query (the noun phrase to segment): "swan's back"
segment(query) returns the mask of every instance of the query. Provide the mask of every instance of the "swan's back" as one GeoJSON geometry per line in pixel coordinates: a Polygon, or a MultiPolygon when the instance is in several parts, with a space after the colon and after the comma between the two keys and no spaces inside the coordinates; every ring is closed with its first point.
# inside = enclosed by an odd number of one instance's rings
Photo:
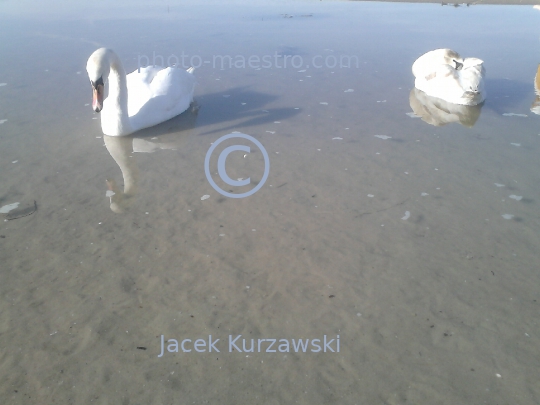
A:
{"type": "Polygon", "coordinates": [[[412,71],[415,78],[424,78],[432,74],[442,65],[448,65],[454,68],[458,67],[458,65],[463,63],[463,60],[458,53],[450,49],[438,49],[426,53],[419,57],[412,65],[412,71]]]}
{"type": "Polygon", "coordinates": [[[132,127],[136,130],[153,126],[172,118],[187,110],[193,99],[193,94],[196,81],[193,74],[179,68],[146,67],[127,75],[128,97],[128,113],[132,127]]]}

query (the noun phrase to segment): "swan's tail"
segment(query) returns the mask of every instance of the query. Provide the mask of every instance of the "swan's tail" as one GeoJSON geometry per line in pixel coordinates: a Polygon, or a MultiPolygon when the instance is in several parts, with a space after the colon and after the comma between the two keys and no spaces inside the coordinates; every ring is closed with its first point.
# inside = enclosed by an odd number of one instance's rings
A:
{"type": "Polygon", "coordinates": [[[192,66],[193,67],[189,67],[187,70],[187,72],[192,74],[195,70],[196,69],[192,66]]]}

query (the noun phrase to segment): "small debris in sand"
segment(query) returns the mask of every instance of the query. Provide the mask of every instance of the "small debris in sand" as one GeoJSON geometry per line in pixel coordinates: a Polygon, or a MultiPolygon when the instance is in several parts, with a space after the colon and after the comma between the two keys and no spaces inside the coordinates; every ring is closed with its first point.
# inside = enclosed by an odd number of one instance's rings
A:
{"type": "Polygon", "coordinates": [[[37,203],[34,199],[33,204],[20,207],[18,202],[16,203],[7,205],[0,208],[0,213],[4,213],[8,215],[4,216],[6,220],[12,220],[17,219],[31,215],[38,210],[37,203]]]}
{"type": "Polygon", "coordinates": [[[0,209],[0,213],[7,213],[11,211],[12,210],[16,209],[20,204],[21,203],[17,202],[15,203],[9,204],[1,207],[0,209]]]}

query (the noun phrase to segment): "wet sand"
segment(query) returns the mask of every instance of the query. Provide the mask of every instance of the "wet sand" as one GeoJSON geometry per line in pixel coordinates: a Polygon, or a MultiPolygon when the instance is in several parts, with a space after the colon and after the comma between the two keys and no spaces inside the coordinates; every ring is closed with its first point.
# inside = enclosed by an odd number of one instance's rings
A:
{"type": "MultiPolygon", "coordinates": [[[[10,404],[73,403],[377,404],[538,403],[540,398],[536,377],[538,366],[538,272],[539,216],[538,117],[528,109],[535,98],[533,83],[538,64],[536,9],[490,7],[453,9],[428,5],[273,3],[241,9],[170,6],[173,16],[128,18],[118,14],[75,22],[25,19],[2,25],[14,38],[1,46],[0,91],[0,155],[0,207],[17,202],[26,207],[36,200],[36,213],[0,223],[1,296],[0,341],[5,350],[0,360],[1,402],[10,404]],[[117,50],[128,71],[135,70],[138,54],[238,55],[300,55],[307,64],[314,56],[359,55],[359,68],[198,69],[195,98],[200,109],[132,137],[105,139],[89,104],[91,93],[84,67],[90,53],[103,44],[117,50]],[[488,98],[472,129],[455,123],[437,127],[411,116],[410,93],[415,82],[409,69],[416,57],[440,44],[486,60],[488,98]],[[243,199],[226,198],[213,190],[204,174],[204,158],[212,142],[236,130],[260,140],[270,156],[270,177],[258,193],[243,199]],[[241,353],[228,350],[228,335],[253,339],[340,339],[340,352],[241,353]],[[161,334],[167,339],[220,339],[219,353],[160,353],[161,334]],[[513,16],[503,32],[493,29],[502,13],[513,16]],[[438,17],[448,22],[448,29],[435,23],[438,17]],[[109,185],[116,194],[106,198],[109,185]]],[[[229,177],[250,177],[253,185],[262,179],[262,154],[254,148],[247,158],[233,152],[226,163],[229,177]]]]}

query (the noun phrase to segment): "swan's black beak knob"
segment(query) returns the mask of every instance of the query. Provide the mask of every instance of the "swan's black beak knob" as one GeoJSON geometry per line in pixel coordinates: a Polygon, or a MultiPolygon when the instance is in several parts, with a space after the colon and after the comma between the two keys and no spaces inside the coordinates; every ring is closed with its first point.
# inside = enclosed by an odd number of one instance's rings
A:
{"type": "Polygon", "coordinates": [[[461,63],[455,60],[452,61],[454,61],[456,65],[455,69],[457,70],[461,70],[462,66],[463,68],[463,63],[461,63]]]}

